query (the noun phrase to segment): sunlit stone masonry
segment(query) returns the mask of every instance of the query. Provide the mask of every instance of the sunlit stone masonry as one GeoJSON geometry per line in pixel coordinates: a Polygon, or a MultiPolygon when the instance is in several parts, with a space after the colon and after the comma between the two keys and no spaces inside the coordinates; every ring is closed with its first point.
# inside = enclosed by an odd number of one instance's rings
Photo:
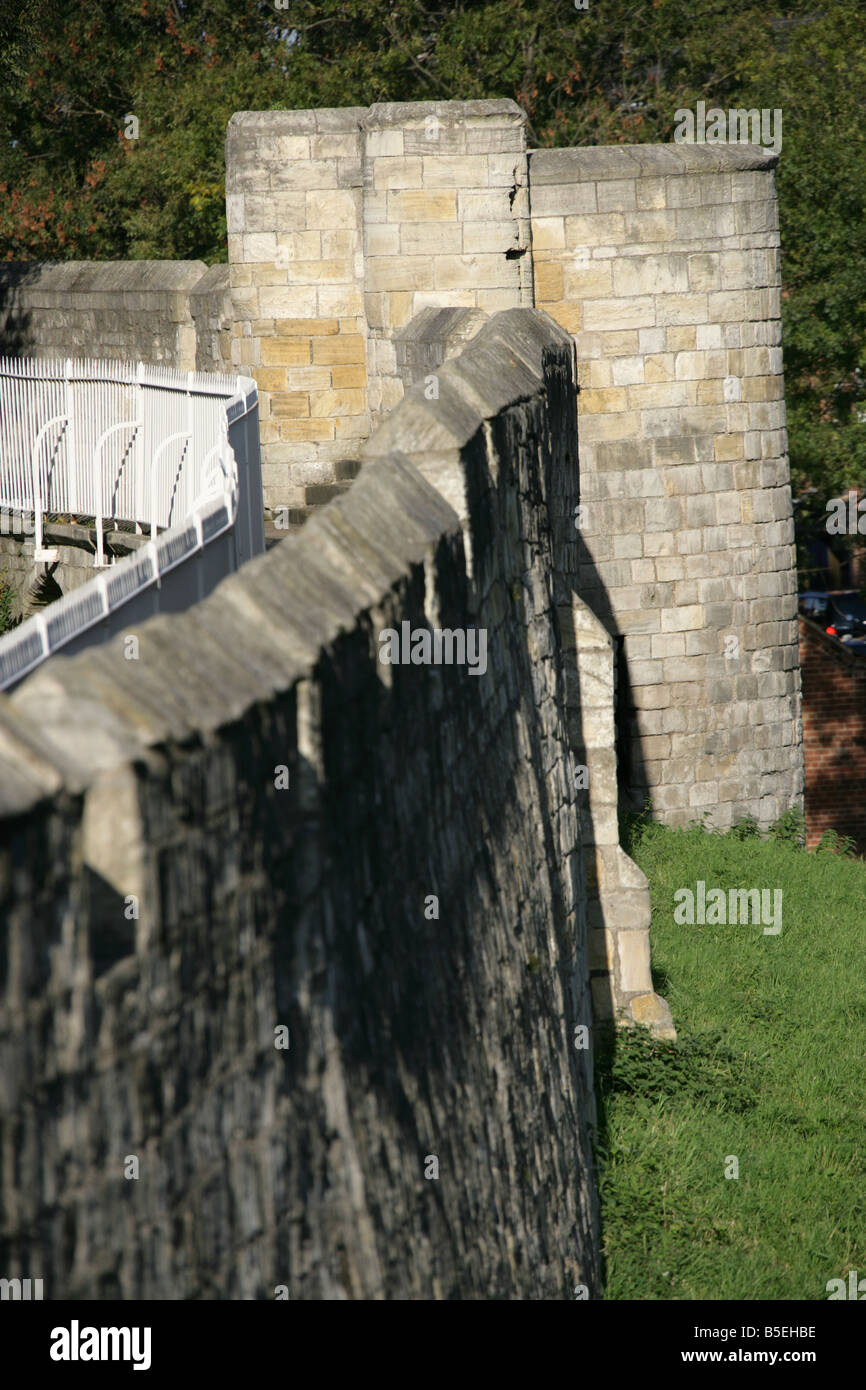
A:
{"type": "Polygon", "coordinates": [[[373,423],[477,330],[486,313],[518,305],[542,307],[573,336],[578,361],[580,522],[575,584],[617,645],[619,781],[632,805],[651,797],[657,816],[676,824],[706,813],[718,827],[748,813],[765,826],[792,805],[802,805],[801,703],[796,624],[796,575],[782,372],[779,239],[773,153],[754,145],[650,145],[526,151],[524,112],[509,100],[379,105],[364,109],[239,114],[230,121],[227,145],[229,242],[234,310],[233,360],[256,375],[262,397],[265,499],[272,508],[295,508],[347,486],[373,423]],[[451,320],[430,319],[434,310],[466,310],[458,340],[451,320]]]}

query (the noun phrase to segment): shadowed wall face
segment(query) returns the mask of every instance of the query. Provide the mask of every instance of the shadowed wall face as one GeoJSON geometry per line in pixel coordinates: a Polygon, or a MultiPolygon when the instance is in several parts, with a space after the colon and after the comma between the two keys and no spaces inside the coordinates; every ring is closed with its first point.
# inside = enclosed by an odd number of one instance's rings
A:
{"type": "Polygon", "coordinates": [[[575,1029],[590,1022],[586,884],[569,725],[576,720],[576,690],[566,711],[557,542],[575,474],[561,468],[574,443],[573,355],[566,335],[533,314],[529,329],[483,334],[458,373],[443,428],[459,417],[467,432],[451,463],[461,472],[464,516],[398,454],[369,460],[351,491],[299,533],[228,579],[192,612],[142,623],[134,662],[119,639],[77,658],[52,660],[0,705],[4,811],[0,884],[8,927],[6,989],[0,1015],[4,1217],[0,1250],[9,1278],[32,1269],[51,1297],[269,1298],[284,1284],[293,1298],[573,1298],[576,1284],[599,1292],[598,1222],[590,1143],[594,1114],[590,1048],[575,1047],[575,1029]],[[385,632],[485,633],[482,664],[383,664],[385,632]],[[475,384],[493,364],[496,387],[481,414],[475,384]],[[54,850],[50,880],[32,849],[40,835],[54,850]]]}

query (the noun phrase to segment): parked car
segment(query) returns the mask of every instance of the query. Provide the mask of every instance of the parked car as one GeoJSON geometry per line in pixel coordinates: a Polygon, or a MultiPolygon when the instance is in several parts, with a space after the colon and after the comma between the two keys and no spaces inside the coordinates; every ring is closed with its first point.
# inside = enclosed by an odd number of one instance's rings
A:
{"type": "Polygon", "coordinates": [[[858,590],[838,590],[834,591],[808,591],[799,595],[799,610],[801,615],[818,623],[828,635],[834,636],[845,642],[866,639],[866,603],[858,590]]]}

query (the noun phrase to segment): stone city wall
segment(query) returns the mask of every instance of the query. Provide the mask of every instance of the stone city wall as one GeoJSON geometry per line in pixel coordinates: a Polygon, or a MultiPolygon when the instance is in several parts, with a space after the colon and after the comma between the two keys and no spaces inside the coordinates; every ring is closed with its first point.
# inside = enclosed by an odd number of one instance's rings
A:
{"type": "Polygon", "coordinates": [[[251,561],[191,611],[156,618],[84,655],[52,659],[0,704],[0,923],[1,1264],[8,1277],[42,1277],[47,1298],[356,1298],[573,1298],[577,1284],[599,1293],[599,1229],[593,1159],[591,967],[596,994],[619,989],[616,960],[604,979],[605,940],[617,946],[617,901],[592,865],[592,806],[577,774],[575,751],[603,742],[613,716],[600,679],[586,704],[594,728],[580,733],[581,687],[612,664],[578,664],[582,610],[570,583],[576,442],[573,344],[547,316],[524,310],[497,315],[441,373],[437,403],[417,388],[386,422],[413,449],[424,421],[443,446],[424,471],[376,439],[353,488],[272,551],[251,561]],[[474,633],[484,663],[384,664],[383,641],[414,632],[474,633]]]}
{"type": "Polygon", "coordinates": [[[777,156],[756,146],[645,145],[526,151],[525,114],[511,101],[384,104],[364,108],[238,113],[229,123],[226,153],[229,289],[215,267],[205,293],[187,295],[186,351],[254,374],[259,387],[264,501],[281,522],[300,523],[353,483],[366,440],[406,391],[463,346],[490,312],[533,304],[549,313],[575,341],[580,386],[580,522],[574,584],[614,642],[622,784],[635,806],[650,798],[659,817],[678,824],[707,812],[718,827],[752,814],[764,827],[803,797],[795,560],[781,355],[779,235],[774,173],[777,156]]]}

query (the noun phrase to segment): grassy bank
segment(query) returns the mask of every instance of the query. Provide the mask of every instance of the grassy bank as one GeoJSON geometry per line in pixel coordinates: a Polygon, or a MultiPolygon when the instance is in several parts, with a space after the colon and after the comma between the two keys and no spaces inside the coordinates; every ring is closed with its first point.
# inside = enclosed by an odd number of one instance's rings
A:
{"type": "Polygon", "coordinates": [[[675,1045],[649,1042],[645,1034],[618,1034],[614,1048],[598,1057],[602,1213],[607,1299],[827,1299],[827,1281],[856,1268],[866,1278],[866,863],[825,849],[808,854],[791,839],[765,841],[741,829],[723,836],[695,827],[677,831],[637,820],[626,831],[625,846],[651,881],[653,977],[671,1007],[680,1040],[675,1045]],[[761,925],[677,925],[674,892],[698,882],[721,888],[782,889],[782,931],[766,936],[761,925]]]}

